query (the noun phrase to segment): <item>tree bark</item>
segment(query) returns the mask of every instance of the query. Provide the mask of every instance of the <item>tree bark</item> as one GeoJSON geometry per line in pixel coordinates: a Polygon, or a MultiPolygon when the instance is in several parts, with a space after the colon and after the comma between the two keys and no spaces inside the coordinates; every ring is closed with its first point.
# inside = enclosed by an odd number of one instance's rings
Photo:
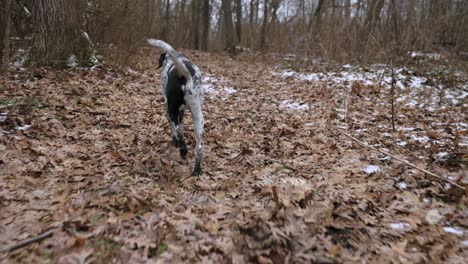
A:
{"type": "Polygon", "coordinates": [[[265,0],[264,5],[263,23],[262,25],[260,39],[260,47],[262,50],[266,49],[267,45],[266,41],[266,37],[268,21],[268,8],[269,8],[268,4],[268,0],[265,0]]]}
{"type": "Polygon", "coordinates": [[[351,0],[346,0],[345,5],[345,19],[348,20],[351,16],[351,0]]]}
{"type": "Polygon", "coordinates": [[[0,75],[7,75],[9,70],[9,66],[10,44],[11,20],[12,0],[2,0],[0,4],[0,75]]]}
{"type": "Polygon", "coordinates": [[[200,20],[200,0],[192,0],[192,29],[191,31],[193,38],[192,37],[193,43],[193,48],[196,49],[200,49],[200,36],[199,32],[200,26],[199,28],[200,20]]]}
{"type": "Polygon", "coordinates": [[[168,28],[169,23],[170,19],[170,0],[166,0],[165,2],[164,15],[164,19],[161,20],[162,25],[161,26],[161,39],[166,40],[167,40],[168,28]]]}
{"type": "Polygon", "coordinates": [[[89,64],[92,51],[92,44],[87,35],[81,30],[82,24],[82,4],[80,0],[36,0],[32,2],[32,9],[34,30],[33,37],[33,47],[31,53],[31,63],[38,65],[44,65],[58,67],[65,67],[70,56],[76,56],[78,65],[85,66],[89,64]]]}
{"type": "Polygon", "coordinates": [[[365,23],[367,31],[367,34],[372,34],[373,31],[379,20],[379,16],[382,9],[384,5],[384,0],[368,0],[370,1],[369,8],[366,19],[365,23]]]}
{"type": "Polygon", "coordinates": [[[234,33],[234,29],[232,15],[232,9],[231,0],[222,0],[222,6],[225,25],[225,32],[226,42],[225,46],[226,50],[231,51],[233,51],[236,44],[236,39],[234,33]]]}
{"type": "Polygon", "coordinates": [[[202,31],[201,48],[204,52],[208,50],[208,44],[210,25],[210,1],[208,0],[203,0],[202,9],[202,31]]]}
{"type": "Polygon", "coordinates": [[[240,0],[236,0],[236,28],[237,42],[239,43],[241,42],[242,26],[242,1],[240,0]]]}
{"type": "Polygon", "coordinates": [[[312,30],[312,26],[315,20],[318,26],[320,26],[322,17],[322,15],[324,12],[326,8],[327,3],[325,3],[325,0],[319,0],[318,4],[314,12],[313,13],[313,17],[310,19],[308,27],[310,33],[312,30]]]}

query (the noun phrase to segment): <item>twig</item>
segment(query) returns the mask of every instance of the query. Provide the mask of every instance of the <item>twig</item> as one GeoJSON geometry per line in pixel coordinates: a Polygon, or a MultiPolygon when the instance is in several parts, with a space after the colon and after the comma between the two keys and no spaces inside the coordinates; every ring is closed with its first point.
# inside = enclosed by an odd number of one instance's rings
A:
{"type": "Polygon", "coordinates": [[[435,174],[422,168],[420,168],[413,164],[387,152],[370,146],[356,138],[343,131],[339,129],[335,129],[339,132],[355,141],[360,145],[362,146],[381,153],[386,155],[399,161],[407,165],[425,173],[431,176],[441,180],[449,183],[463,190],[465,190],[466,189],[462,186],[453,181],[435,174]]]}
{"type": "Polygon", "coordinates": [[[392,129],[394,133],[396,131],[395,126],[395,116],[394,105],[395,83],[396,83],[394,71],[393,60],[391,63],[391,71],[392,77],[391,84],[391,88],[390,92],[391,96],[391,119],[392,129]]]}
{"type": "Polygon", "coordinates": [[[33,243],[38,242],[52,236],[53,234],[52,230],[50,230],[40,235],[27,239],[24,240],[15,245],[1,249],[0,252],[10,252],[15,250],[29,245],[33,243]]]}
{"type": "Polygon", "coordinates": [[[345,103],[344,110],[344,121],[346,125],[346,128],[350,127],[348,125],[347,119],[348,105],[348,99],[350,91],[350,89],[352,89],[352,87],[348,89],[347,90],[344,105],[345,103]]]}

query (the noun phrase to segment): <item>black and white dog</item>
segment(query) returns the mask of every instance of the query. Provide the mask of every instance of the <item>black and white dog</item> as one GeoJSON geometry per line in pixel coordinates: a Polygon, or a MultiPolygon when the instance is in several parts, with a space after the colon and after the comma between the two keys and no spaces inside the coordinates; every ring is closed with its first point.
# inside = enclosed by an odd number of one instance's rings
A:
{"type": "Polygon", "coordinates": [[[201,72],[198,67],[188,60],[188,59],[177,52],[168,44],[163,41],[154,39],[148,39],[147,42],[151,45],[166,50],[160,56],[158,69],[163,67],[161,75],[162,92],[165,99],[165,103],[167,115],[170,125],[172,136],[172,141],[175,146],[179,148],[180,155],[185,158],[188,152],[183,133],[183,125],[182,121],[186,105],[191,112],[193,121],[196,142],[195,151],[195,164],[191,175],[196,176],[202,174],[201,163],[202,157],[204,120],[203,119],[202,106],[204,95],[201,72]]]}

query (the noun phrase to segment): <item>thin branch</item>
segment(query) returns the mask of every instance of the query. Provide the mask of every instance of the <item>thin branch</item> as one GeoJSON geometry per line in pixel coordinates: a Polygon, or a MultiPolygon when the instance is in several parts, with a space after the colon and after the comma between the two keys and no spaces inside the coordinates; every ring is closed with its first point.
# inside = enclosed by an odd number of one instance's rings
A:
{"type": "Polygon", "coordinates": [[[360,145],[362,146],[378,152],[386,155],[407,165],[425,173],[431,176],[441,180],[449,183],[465,191],[465,187],[462,186],[453,181],[443,177],[435,174],[429,171],[422,168],[420,168],[413,164],[396,156],[389,153],[385,151],[372,147],[356,138],[343,131],[339,129],[335,129],[339,132],[355,141],[360,145]]]}
{"type": "Polygon", "coordinates": [[[393,61],[392,59],[391,66],[391,73],[392,77],[391,84],[391,88],[390,92],[391,96],[391,119],[392,129],[394,133],[396,131],[395,126],[395,117],[394,104],[395,98],[394,100],[395,88],[396,81],[395,78],[393,61]]]}
{"type": "Polygon", "coordinates": [[[43,240],[47,238],[52,236],[53,234],[52,230],[50,230],[40,235],[27,239],[24,240],[15,245],[9,247],[3,248],[5,249],[0,249],[0,252],[10,252],[15,250],[29,245],[43,240]]]}

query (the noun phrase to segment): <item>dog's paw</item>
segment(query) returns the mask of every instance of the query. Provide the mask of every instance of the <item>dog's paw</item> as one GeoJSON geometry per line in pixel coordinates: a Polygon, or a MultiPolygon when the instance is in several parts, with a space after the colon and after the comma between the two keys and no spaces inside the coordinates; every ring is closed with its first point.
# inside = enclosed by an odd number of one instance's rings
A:
{"type": "Polygon", "coordinates": [[[172,137],[172,143],[175,147],[179,147],[179,141],[176,137],[172,137]]]}
{"type": "Polygon", "coordinates": [[[184,160],[187,157],[188,151],[187,147],[184,143],[179,149],[180,155],[184,160]]]}
{"type": "Polygon", "coordinates": [[[203,173],[201,167],[202,166],[195,166],[194,170],[192,172],[192,176],[199,176],[203,173]]]}

